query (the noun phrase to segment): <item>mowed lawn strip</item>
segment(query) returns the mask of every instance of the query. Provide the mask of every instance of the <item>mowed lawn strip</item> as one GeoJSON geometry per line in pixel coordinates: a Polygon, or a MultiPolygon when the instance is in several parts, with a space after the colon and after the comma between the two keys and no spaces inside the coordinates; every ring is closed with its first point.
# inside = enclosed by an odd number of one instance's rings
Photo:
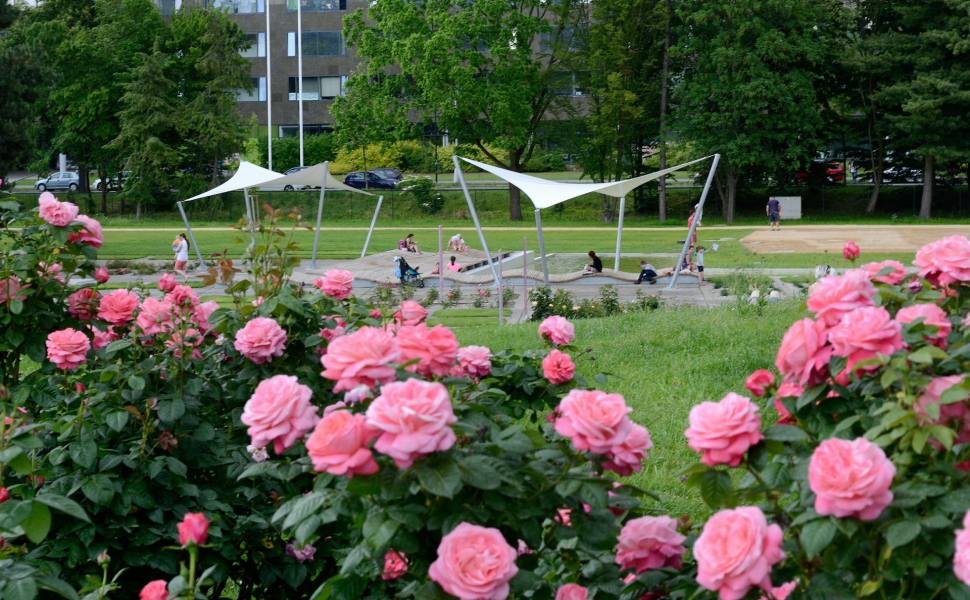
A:
{"type": "MultiPolygon", "coordinates": [[[[755,370],[773,365],[782,336],[791,323],[804,316],[792,301],[766,307],[759,313],[752,311],[740,315],[732,306],[713,309],[683,308],[665,308],[649,313],[575,321],[576,345],[582,349],[591,348],[591,354],[573,353],[578,372],[592,382],[592,376],[601,371],[611,375],[603,391],[622,394],[633,410],[631,417],[650,431],[654,445],[642,473],[633,475],[629,481],[657,492],[663,500],[662,509],[672,515],[688,514],[696,517],[706,513],[698,491],[686,489],[677,474],[686,467],[698,461],[699,455],[688,448],[684,432],[687,428],[690,409],[702,401],[718,401],[728,392],[747,393],[743,386],[748,375],[755,370]]],[[[506,348],[520,350],[538,347],[537,322],[503,327],[461,327],[453,330],[462,345],[484,345],[496,351],[506,348]]],[[[763,427],[771,426],[777,418],[774,408],[756,399],[762,407],[763,427]]]]}

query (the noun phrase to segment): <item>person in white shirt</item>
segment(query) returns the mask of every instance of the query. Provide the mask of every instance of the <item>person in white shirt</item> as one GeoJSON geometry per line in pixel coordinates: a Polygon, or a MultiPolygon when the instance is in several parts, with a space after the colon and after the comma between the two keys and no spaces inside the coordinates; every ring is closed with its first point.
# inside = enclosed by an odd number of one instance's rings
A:
{"type": "Polygon", "coordinates": [[[184,233],[178,235],[179,241],[176,250],[174,269],[175,273],[181,276],[184,284],[187,280],[186,267],[187,266],[189,245],[186,237],[184,233]]]}
{"type": "Polygon", "coordinates": [[[451,237],[448,243],[448,250],[460,251],[461,248],[464,244],[462,237],[460,233],[456,233],[453,237],[451,237]]]}

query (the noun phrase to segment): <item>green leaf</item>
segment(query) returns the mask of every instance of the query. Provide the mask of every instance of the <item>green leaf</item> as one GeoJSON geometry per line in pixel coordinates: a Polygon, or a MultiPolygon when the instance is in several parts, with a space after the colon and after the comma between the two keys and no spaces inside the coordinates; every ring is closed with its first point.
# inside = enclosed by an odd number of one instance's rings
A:
{"type": "Polygon", "coordinates": [[[185,411],[185,406],[183,401],[179,397],[171,400],[166,400],[159,403],[158,411],[158,415],[161,420],[166,423],[173,423],[182,417],[185,411]]]}
{"type": "Polygon", "coordinates": [[[113,482],[107,475],[99,474],[88,478],[82,485],[82,491],[87,498],[93,502],[105,506],[109,505],[115,493],[113,482]]]}
{"type": "Polygon", "coordinates": [[[128,385],[134,390],[139,391],[144,390],[146,384],[145,380],[141,377],[137,375],[132,375],[128,380],[128,385]]]}
{"type": "Polygon", "coordinates": [[[837,531],[837,526],[830,518],[826,518],[809,522],[802,529],[800,536],[800,540],[804,550],[808,558],[813,558],[828,546],[832,541],[837,531]]]}
{"type": "Polygon", "coordinates": [[[97,458],[97,446],[93,439],[88,438],[84,440],[71,443],[70,448],[70,454],[72,459],[75,463],[88,469],[94,468],[97,458]]]}
{"type": "Polygon", "coordinates": [[[422,463],[417,471],[418,479],[422,487],[431,494],[448,498],[453,498],[460,490],[462,486],[461,472],[456,463],[449,458],[438,456],[422,463]]]}
{"type": "Polygon", "coordinates": [[[731,479],[729,475],[722,471],[711,469],[703,474],[701,484],[701,495],[707,505],[713,509],[721,508],[730,496],[731,488],[731,479]]]}
{"type": "Polygon", "coordinates": [[[515,453],[524,453],[532,451],[534,446],[530,438],[524,434],[518,426],[512,426],[499,433],[494,441],[500,448],[508,452],[515,453]]]}
{"type": "Polygon", "coordinates": [[[0,464],[10,464],[16,457],[20,455],[24,452],[22,448],[16,445],[8,448],[4,450],[0,450],[0,464]]]}
{"type": "Polygon", "coordinates": [[[31,511],[27,519],[21,524],[28,539],[36,544],[41,543],[46,538],[51,526],[51,514],[50,510],[45,504],[34,501],[31,511]]]}
{"type": "Polygon", "coordinates": [[[889,546],[894,549],[909,543],[918,536],[921,530],[921,525],[914,521],[904,520],[891,524],[886,531],[886,540],[889,546]]]}
{"type": "Polygon", "coordinates": [[[2,591],[4,600],[33,600],[37,593],[37,587],[32,575],[18,579],[12,580],[8,580],[2,591]]]}
{"type": "Polygon", "coordinates": [[[388,518],[383,511],[378,510],[369,514],[363,526],[364,539],[371,548],[378,551],[383,549],[391,540],[401,525],[396,521],[388,518]]]}
{"type": "Polygon", "coordinates": [[[102,349],[106,356],[110,358],[114,354],[122,350],[131,346],[132,342],[130,340],[124,339],[122,340],[117,340],[110,343],[102,349]]]}
{"type": "Polygon", "coordinates": [[[54,576],[44,573],[34,575],[36,582],[40,584],[41,589],[45,589],[56,593],[69,600],[78,600],[78,595],[70,585],[54,576]]]}
{"type": "Polygon", "coordinates": [[[380,478],[376,475],[372,476],[355,476],[347,483],[346,490],[347,492],[358,496],[375,495],[381,492],[380,478]]]}
{"type": "Polygon", "coordinates": [[[464,482],[474,487],[487,490],[496,489],[501,485],[501,477],[498,471],[492,466],[491,461],[494,460],[482,455],[471,455],[460,457],[458,464],[464,482]]]}
{"type": "Polygon", "coordinates": [[[806,440],[808,437],[804,431],[796,427],[789,425],[773,425],[766,430],[764,435],[767,439],[784,442],[793,442],[806,440]]]}
{"type": "Polygon", "coordinates": [[[946,352],[934,346],[925,346],[909,354],[908,359],[912,362],[924,364],[931,364],[935,358],[942,359],[948,358],[946,352]]]}
{"type": "Polygon", "coordinates": [[[85,522],[91,523],[90,519],[82,507],[76,502],[63,496],[55,494],[40,494],[34,498],[34,501],[42,503],[60,512],[67,514],[85,522]]]}
{"type": "Polygon", "coordinates": [[[808,389],[799,396],[796,405],[796,410],[800,410],[804,407],[815,402],[822,394],[826,390],[827,386],[826,384],[820,384],[808,389]]]}
{"type": "Polygon", "coordinates": [[[19,453],[8,463],[18,474],[27,475],[33,471],[32,462],[26,453],[19,453]]]}
{"type": "Polygon", "coordinates": [[[124,428],[129,418],[129,413],[123,410],[119,410],[110,413],[106,415],[105,420],[106,424],[114,431],[119,432],[124,428]]]}
{"type": "Polygon", "coordinates": [[[352,572],[368,556],[366,546],[360,545],[351,550],[345,559],[340,571],[341,576],[352,572]]]}
{"type": "Polygon", "coordinates": [[[22,313],[24,306],[23,301],[19,298],[15,298],[9,301],[9,309],[12,314],[18,315],[22,313]]]}

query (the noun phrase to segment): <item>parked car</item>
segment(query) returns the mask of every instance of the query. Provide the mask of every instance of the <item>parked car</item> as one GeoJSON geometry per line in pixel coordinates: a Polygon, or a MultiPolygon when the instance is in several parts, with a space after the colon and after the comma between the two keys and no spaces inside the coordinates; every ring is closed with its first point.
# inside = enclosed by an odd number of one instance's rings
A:
{"type": "Polygon", "coordinates": [[[343,181],[346,185],[360,189],[370,188],[371,189],[394,189],[398,182],[394,180],[381,177],[373,172],[359,172],[350,172],[343,181]]]}
{"type": "Polygon", "coordinates": [[[78,191],[80,184],[79,175],[75,172],[61,172],[51,174],[48,178],[38,179],[34,187],[39,191],[67,189],[71,191],[78,191]]]}
{"type": "Polygon", "coordinates": [[[842,163],[832,162],[826,163],[812,162],[807,170],[801,170],[796,172],[794,176],[795,180],[800,183],[818,184],[823,183],[831,183],[843,181],[845,177],[844,169],[842,163]]]}
{"type": "MultiPolygon", "coordinates": [[[[264,191],[294,191],[294,186],[288,184],[286,185],[263,185],[259,188],[264,191]]],[[[307,166],[297,166],[299,167],[294,167],[284,172],[284,175],[288,176],[306,169],[310,167],[307,166]]],[[[299,189],[308,189],[310,186],[303,186],[299,189]]]]}
{"type": "MultiPolygon", "coordinates": [[[[120,176],[117,174],[108,178],[108,191],[117,190],[122,190],[124,186],[124,182],[130,175],[132,171],[123,171],[120,176]]],[[[92,185],[93,189],[101,192],[103,184],[102,179],[98,178],[92,185]]]]}
{"type": "Polygon", "coordinates": [[[370,169],[369,172],[375,174],[384,179],[391,180],[400,183],[403,179],[403,174],[395,168],[386,167],[380,168],[370,169]]]}

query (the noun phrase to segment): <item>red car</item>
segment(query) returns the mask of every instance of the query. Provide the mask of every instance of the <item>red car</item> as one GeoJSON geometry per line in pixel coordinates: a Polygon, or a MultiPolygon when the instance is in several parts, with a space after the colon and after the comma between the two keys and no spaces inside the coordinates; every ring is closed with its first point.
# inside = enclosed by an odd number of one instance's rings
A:
{"type": "Polygon", "coordinates": [[[839,182],[845,180],[845,173],[842,163],[831,162],[826,164],[820,163],[811,163],[810,167],[806,170],[799,171],[795,173],[795,180],[799,183],[807,183],[839,182]],[[821,173],[824,168],[824,175],[821,173]]]}

